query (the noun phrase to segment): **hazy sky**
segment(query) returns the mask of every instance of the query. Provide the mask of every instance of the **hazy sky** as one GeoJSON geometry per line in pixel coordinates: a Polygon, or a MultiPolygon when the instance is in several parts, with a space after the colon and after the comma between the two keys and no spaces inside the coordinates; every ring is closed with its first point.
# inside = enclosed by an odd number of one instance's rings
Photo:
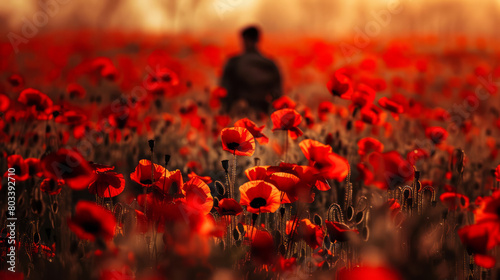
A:
{"type": "Polygon", "coordinates": [[[1,0],[0,5],[0,22],[4,32],[21,30],[26,21],[33,22],[38,20],[41,29],[90,27],[108,29],[137,30],[152,32],[167,32],[232,31],[250,23],[258,23],[268,31],[305,32],[330,36],[343,35],[356,32],[356,28],[364,29],[380,15],[385,21],[378,20],[383,32],[431,31],[436,32],[462,32],[494,34],[499,16],[499,0],[342,0],[178,0],[124,0],[120,1],[86,0],[1,0]],[[42,9],[43,3],[47,4],[48,9],[42,9]]]}

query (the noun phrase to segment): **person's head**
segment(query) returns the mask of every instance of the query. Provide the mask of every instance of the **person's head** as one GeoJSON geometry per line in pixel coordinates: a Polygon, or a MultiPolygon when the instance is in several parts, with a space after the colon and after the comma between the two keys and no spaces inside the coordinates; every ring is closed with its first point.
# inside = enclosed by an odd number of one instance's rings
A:
{"type": "Polygon", "coordinates": [[[259,29],[255,26],[251,26],[246,28],[241,31],[241,35],[245,51],[252,51],[256,50],[256,46],[259,40],[260,34],[260,33],[259,29]]]}

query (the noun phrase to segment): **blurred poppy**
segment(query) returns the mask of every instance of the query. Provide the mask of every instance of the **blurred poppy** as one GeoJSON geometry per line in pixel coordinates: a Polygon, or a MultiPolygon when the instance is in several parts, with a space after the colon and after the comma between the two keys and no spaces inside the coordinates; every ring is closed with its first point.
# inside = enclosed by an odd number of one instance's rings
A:
{"type": "Polygon", "coordinates": [[[186,205],[205,215],[207,215],[211,210],[213,206],[213,198],[210,192],[210,189],[207,184],[200,179],[195,177],[190,179],[190,180],[183,184],[182,188],[184,193],[185,193],[185,197],[186,205]]]}
{"type": "Polygon", "coordinates": [[[386,97],[383,97],[378,100],[378,104],[383,108],[395,114],[400,114],[404,112],[404,107],[396,101],[393,100],[386,97]]]}
{"type": "Polygon", "coordinates": [[[44,114],[47,115],[51,113],[53,102],[49,97],[38,90],[31,88],[29,88],[22,91],[19,96],[18,101],[23,104],[30,108],[33,108],[35,112],[32,113],[44,114]]]}
{"type": "Polygon", "coordinates": [[[500,165],[498,165],[494,171],[494,175],[497,181],[500,181],[500,165]]]}
{"type": "Polygon", "coordinates": [[[29,166],[27,162],[19,155],[15,155],[15,154],[7,157],[7,162],[8,168],[13,168],[14,170],[14,174],[12,175],[7,175],[10,173],[7,171],[5,172],[4,177],[11,177],[17,181],[24,181],[28,179],[30,175],[29,172],[29,166]]]}
{"type": "MultiPolygon", "coordinates": [[[[495,190],[491,196],[484,197],[477,201],[478,207],[474,211],[475,220],[477,223],[484,222],[491,222],[496,223],[500,228],[500,190],[495,190]]],[[[500,242],[500,236],[499,239],[500,242]]]]}
{"type": "Polygon", "coordinates": [[[239,187],[241,197],[240,200],[240,204],[243,206],[247,206],[247,211],[255,214],[266,213],[274,213],[280,206],[280,193],[278,189],[271,184],[261,180],[257,180],[255,181],[251,181],[244,184],[239,187]]]}
{"type": "Polygon", "coordinates": [[[429,158],[430,155],[429,154],[426,150],[419,148],[408,152],[408,153],[406,158],[411,165],[415,165],[417,161],[429,158]]]}
{"type": "Polygon", "coordinates": [[[49,178],[45,178],[40,185],[40,189],[50,195],[56,195],[60,193],[63,185],[64,185],[64,181],[62,180],[56,180],[49,178]]]}
{"type": "Polygon", "coordinates": [[[111,212],[95,203],[86,201],[79,201],[75,207],[75,214],[67,220],[69,228],[81,239],[93,241],[100,238],[104,240],[109,240],[114,237],[116,221],[114,216],[111,212]]]}
{"type": "Polygon", "coordinates": [[[273,101],[272,105],[275,110],[286,109],[286,108],[295,109],[296,105],[296,103],[287,96],[283,96],[273,101]]]}
{"type": "Polygon", "coordinates": [[[343,99],[347,99],[347,100],[351,99],[352,89],[352,84],[351,80],[340,72],[336,71],[332,78],[327,82],[327,88],[332,95],[337,96],[343,99]]]}
{"type": "Polygon", "coordinates": [[[258,142],[260,145],[266,144],[269,142],[269,138],[262,133],[263,130],[265,126],[258,127],[255,123],[250,120],[246,118],[244,118],[239,120],[233,125],[236,127],[242,127],[247,129],[253,136],[258,142]]]}
{"type": "Polygon", "coordinates": [[[303,219],[298,222],[296,229],[296,236],[301,239],[305,241],[305,243],[313,249],[313,250],[321,246],[323,242],[324,233],[322,227],[318,225],[314,224],[308,219],[303,219]]]}
{"type": "Polygon", "coordinates": [[[338,271],[335,279],[340,280],[348,279],[351,280],[364,280],[368,279],[373,280],[403,280],[403,277],[396,271],[392,269],[385,267],[356,266],[355,268],[349,269],[343,268],[338,271]]]}
{"type": "Polygon", "coordinates": [[[240,127],[232,127],[230,128],[225,128],[221,131],[221,135],[222,143],[223,150],[230,152],[238,156],[252,156],[255,150],[255,142],[254,138],[250,132],[246,128],[240,127]]]}
{"type": "Polygon", "coordinates": [[[10,101],[9,97],[3,94],[0,94],[0,112],[4,112],[8,110],[10,106],[10,101]]]}
{"type": "Polygon", "coordinates": [[[318,169],[320,174],[326,179],[335,179],[338,181],[344,180],[348,173],[349,169],[349,165],[346,159],[332,152],[332,148],[317,141],[309,139],[307,139],[300,142],[299,145],[306,158],[309,160],[309,165],[314,167],[318,169]]]}
{"type": "Polygon", "coordinates": [[[367,155],[372,152],[382,152],[384,148],[384,146],[381,142],[374,138],[369,137],[365,137],[365,138],[360,139],[357,144],[359,148],[358,153],[361,157],[367,155]]]}
{"type": "Polygon", "coordinates": [[[242,213],[243,209],[239,203],[235,200],[230,198],[224,198],[219,201],[218,206],[219,207],[216,207],[217,212],[222,216],[229,215],[236,216],[242,213]]]}
{"type": "Polygon", "coordinates": [[[96,176],[88,162],[76,151],[64,148],[60,148],[57,152],[54,152],[42,158],[40,163],[45,176],[53,179],[64,180],[65,184],[71,188],[77,190],[81,190],[87,188],[91,182],[93,182],[96,176]]]}
{"type": "Polygon", "coordinates": [[[497,246],[499,241],[497,237],[498,236],[499,228],[498,226],[491,223],[479,223],[460,228],[457,232],[459,236],[461,241],[465,246],[469,254],[474,254],[474,260],[477,265],[486,268],[492,268],[496,263],[496,259],[488,254],[488,251],[492,249],[497,246]]]}
{"type": "Polygon", "coordinates": [[[68,85],[66,89],[66,93],[68,94],[70,98],[75,98],[73,97],[80,98],[84,98],[86,94],[86,92],[84,88],[80,85],[75,83],[72,83],[68,85]]]}
{"type": "Polygon", "coordinates": [[[425,133],[427,138],[428,138],[435,144],[440,144],[447,139],[448,135],[448,133],[444,128],[438,127],[428,127],[430,128],[426,128],[425,133]]]}
{"type": "Polygon", "coordinates": [[[253,260],[259,263],[268,264],[272,264],[277,256],[275,250],[274,241],[270,233],[266,231],[260,230],[256,230],[252,237],[250,249],[251,256],[253,260]]]}
{"type": "Polygon", "coordinates": [[[460,206],[460,208],[464,209],[468,208],[469,204],[469,199],[467,196],[454,192],[444,192],[440,197],[441,202],[446,206],[447,206],[450,211],[457,210],[460,206]]]}
{"type": "Polygon", "coordinates": [[[290,137],[294,140],[301,136],[304,133],[298,127],[302,120],[301,115],[293,109],[283,109],[273,112],[271,116],[273,124],[272,131],[281,130],[287,130],[290,137]]]}
{"type": "Polygon", "coordinates": [[[212,182],[212,180],[210,176],[201,176],[192,171],[192,172],[188,174],[188,178],[190,179],[196,177],[200,179],[206,183],[207,184],[213,183],[212,182]]]}
{"type": "Polygon", "coordinates": [[[349,241],[352,236],[357,234],[359,233],[357,229],[352,229],[350,228],[346,225],[342,223],[337,222],[325,221],[327,232],[332,242],[345,242],[349,241]]]}
{"type": "Polygon", "coordinates": [[[372,184],[382,189],[392,189],[408,181],[413,179],[414,169],[410,163],[406,160],[396,151],[392,151],[383,153],[374,152],[369,155],[368,162],[372,168],[370,169],[371,176],[367,177],[365,181],[366,186],[372,184]]]}
{"type": "Polygon", "coordinates": [[[353,93],[351,98],[352,104],[358,107],[364,107],[373,103],[374,99],[375,99],[376,93],[374,89],[364,84],[359,84],[356,89],[353,93]]]}
{"type": "Polygon", "coordinates": [[[151,161],[146,159],[142,159],[136,167],[133,173],[129,174],[131,179],[144,187],[151,187],[153,184],[153,178],[156,183],[162,176],[165,172],[165,168],[157,164],[153,164],[153,168],[151,165],[151,161]]]}
{"type": "Polygon", "coordinates": [[[125,181],[123,175],[112,171],[107,171],[105,172],[98,172],[95,179],[89,186],[89,192],[98,196],[108,198],[114,197],[122,193],[125,187],[125,181]]]}

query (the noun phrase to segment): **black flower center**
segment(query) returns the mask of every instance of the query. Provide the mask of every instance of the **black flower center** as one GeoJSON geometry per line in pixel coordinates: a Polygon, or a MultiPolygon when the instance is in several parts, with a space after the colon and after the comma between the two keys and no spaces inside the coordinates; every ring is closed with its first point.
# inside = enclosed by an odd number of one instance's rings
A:
{"type": "Polygon", "coordinates": [[[147,179],[145,180],[141,180],[140,182],[145,185],[149,185],[152,184],[152,180],[151,179],[147,179]]]}
{"type": "Polygon", "coordinates": [[[261,207],[265,206],[267,202],[266,199],[259,197],[258,198],[254,198],[250,203],[250,205],[252,208],[259,209],[261,207]]]}
{"type": "Polygon", "coordinates": [[[21,176],[21,167],[18,165],[13,165],[14,171],[15,169],[14,173],[15,175],[20,176],[21,176]]]}
{"type": "Polygon", "coordinates": [[[93,234],[98,234],[101,228],[100,224],[96,221],[86,221],[81,224],[81,225],[83,229],[87,232],[93,234]]]}
{"type": "Polygon", "coordinates": [[[231,150],[235,150],[239,147],[239,143],[233,142],[229,143],[228,142],[227,147],[231,150]]]}

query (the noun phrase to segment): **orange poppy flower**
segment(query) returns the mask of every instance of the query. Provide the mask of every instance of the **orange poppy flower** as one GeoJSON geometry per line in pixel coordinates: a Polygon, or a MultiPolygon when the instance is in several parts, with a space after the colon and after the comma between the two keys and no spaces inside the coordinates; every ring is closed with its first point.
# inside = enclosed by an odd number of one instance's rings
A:
{"type": "Polygon", "coordinates": [[[182,189],[185,194],[185,199],[187,206],[191,208],[201,212],[203,215],[207,215],[211,210],[213,206],[213,198],[211,194],[210,189],[207,184],[200,179],[195,177],[186,182],[182,187],[182,189]]]}
{"type": "MultiPolygon", "coordinates": [[[[129,174],[131,179],[144,187],[151,187],[153,183],[152,180],[152,170],[151,161],[146,159],[142,159],[136,167],[133,173],[129,174]]],[[[165,168],[157,164],[154,164],[154,181],[156,182],[162,177],[165,172],[165,168]]]]}
{"type": "Polygon", "coordinates": [[[177,198],[183,198],[185,194],[183,187],[184,186],[182,175],[180,170],[170,171],[165,169],[163,174],[154,185],[160,192],[163,197],[170,201],[177,198]]]}
{"type": "Polygon", "coordinates": [[[309,160],[309,165],[314,167],[319,170],[319,174],[326,179],[335,179],[339,181],[344,180],[348,173],[349,169],[349,165],[346,159],[340,156],[333,152],[330,146],[326,145],[314,140],[306,139],[299,143],[299,145],[306,158],[309,160]]]}
{"type": "Polygon", "coordinates": [[[272,113],[271,117],[273,124],[272,131],[279,130],[287,130],[291,139],[295,140],[303,134],[302,130],[298,127],[302,121],[302,117],[298,112],[293,109],[282,109],[272,113]]]}
{"type": "Polygon", "coordinates": [[[255,140],[253,136],[246,128],[240,127],[233,127],[229,128],[225,128],[221,131],[221,135],[222,143],[223,150],[230,152],[238,156],[252,156],[255,150],[255,140]]]}
{"type": "Polygon", "coordinates": [[[240,200],[240,204],[243,206],[247,206],[247,211],[255,214],[264,213],[272,213],[276,211],[280,206],[280,191],[276,187],[271,184],[261,180],[257,180],[255,181],[251,181],[244,184],[239,187],[241,197],[240,200]]]}

